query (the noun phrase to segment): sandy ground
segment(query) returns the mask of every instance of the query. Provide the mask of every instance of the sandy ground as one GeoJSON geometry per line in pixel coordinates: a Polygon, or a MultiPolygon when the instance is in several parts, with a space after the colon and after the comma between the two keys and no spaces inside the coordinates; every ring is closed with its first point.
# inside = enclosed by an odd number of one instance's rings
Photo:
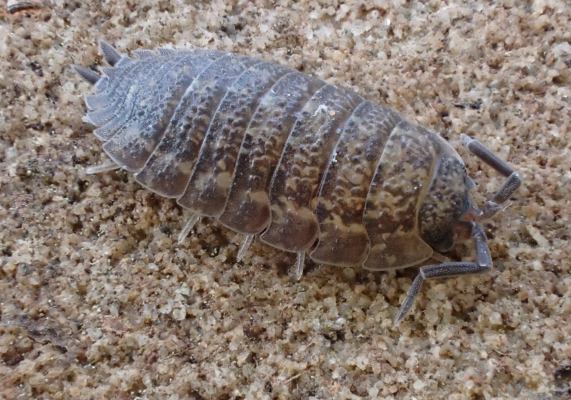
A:
{"type": "MultiPolygon", "coordinates": [[[[487,6],[474,1],[454,2],[357,1],[345,4],[334,1],[269,2],[115,1],[50,1],[45,8],[0,16],[0,398],[98,399],[102,398],[221,399],[442,399],[562,399],[571,397],[570,167],[571,9],[567,1],[499,1],[487,6]],[[461,132],[474,135],[517,167],[525,178],[525,186],[514,196],[512,206],[486,224],[496,270],[484,276],[427,283],[411,316],[397,329],[391,321],[416,272],[383,273],[310,265],[301,283],[290,282],[286,272],[292,257],[256,243],[242,263],[235,262],[239,237],[210,221],[203,221],[181,246],[175,242],[184,217],[176,203],[146,192],[123,171],[87,177],[83,168],[105,160],[90,127],[80,121],[84,112],[82,96],[90,88],[70,68],[70,64],[102,65],[95,41],[104,37],[122,51],[166,45],[187,45],[237,51],[279,62],[353,88],[368,98],[397,109],[409,118],[441,133],[458,147],[461,132]]],[[[499,177],[460,148],[477,183],[480,201],[501,184],[499,177]]],[[[463,246],[455,254],[470,257],[463,246]]]]}

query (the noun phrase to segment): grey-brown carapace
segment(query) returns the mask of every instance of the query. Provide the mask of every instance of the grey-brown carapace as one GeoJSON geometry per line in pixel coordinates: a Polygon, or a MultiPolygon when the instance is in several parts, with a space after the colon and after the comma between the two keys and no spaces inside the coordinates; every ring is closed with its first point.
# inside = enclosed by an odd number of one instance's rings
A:
{"type": "Polygon", "coordinates": [[[430,260],[435,252],[447,252],[462,233],[470,235],[476,247],[476,262],[447,262],[422,267],[396,317],[397,324],[409,310],[424,280],[488,271],[492,266],[484,232],[479,222],[497,212],[522,182],[518,173],[474,139],[464,136],[463,141],[469,150],[508,179],[481,210],[471,202],[470,191],[474,184],[467,174],[463,161],[450,145],[437,134],[407,121],[390,109],[376,105],[353,92],[280,65],[240,55],[205,49],[166,49],[136,51],[132,57],[123,56],[106,43],[101,42],[102,54],[111,67],[103,68],[101,74],[80,66],[75,67],[80,75],[95,86],[94,94],[84,97],[88,112],[83,120],[97,127],[93,132],[103,143],[103,148],[112,161],[88,170],[93,173],[121,168],[133,173],[138,182],[159,195],[177,199],[178,204],[192,213],[179,238],[183,239],[201,216],[213,217],[229,228],[246,236],[237,258],[241,258],[255,236],[272,247],[298,254],[292,273],[297,279],[301,277],[306,254],[317,263],[344,266],[361,266],[370,270],[385,270],[415,266],[430,260]]]}

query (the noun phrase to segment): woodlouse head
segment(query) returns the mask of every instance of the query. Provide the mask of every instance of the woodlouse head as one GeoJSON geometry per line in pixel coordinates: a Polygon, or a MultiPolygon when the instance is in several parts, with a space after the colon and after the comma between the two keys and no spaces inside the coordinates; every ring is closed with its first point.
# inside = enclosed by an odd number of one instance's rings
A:
{"type": "Polygon", "coordinates": [[[419,210],[419,221],[420,233],[424,241],[434,249],[440,252],[449,251],[454,245],[459,225],[463,225],[464,215],[473,209],[472,202],[469,192],[474,185],[473,181],[469,178],[462,160],[451,154],[443,154],[438,161],[431,184],[419,210]]]}

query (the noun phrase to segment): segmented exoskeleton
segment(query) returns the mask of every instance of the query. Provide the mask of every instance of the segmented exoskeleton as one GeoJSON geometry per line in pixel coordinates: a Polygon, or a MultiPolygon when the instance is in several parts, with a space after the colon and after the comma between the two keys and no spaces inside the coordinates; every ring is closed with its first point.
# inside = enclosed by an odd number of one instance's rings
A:
{"type": "Polygon", "coordinates": [[[84,97],[88,112],[83,120],[96,126],[95,135],[104,142],[103,149],[113,162],[88,170],[98,172],[121,168],[133,173],[138,183],[165,197],[176,198],[178,203],[192,213],[180,236],[181,241],[201,216],[213,217],[229,228],[246,236],[238,255],[239,260],[255,237],[276,248],[298,254],[293,276],[301,278],[306,253],[317,263],[344,266],[361,265],[370,271],[410,267],[429,260],[435,252],[449,251],[461,232],[470,234],[476,245],[476,262],[448,262],[422,267],[396,317],[397,324],[411,307],[424,279],[475,273],[490,270],[492,263],[484,232],[478,222],[494,214],[522,182],[519,174],[474,139],[464,136],[464,145],[508,179],[482,210],[475,207],[468,192],[475,185],[467,175],[463,161],[450,145],[437,134],[409,122],[392,110],[373,104],[353,92],[279,65],[240,55],[205,49],[139,51],[131,58],[123,56],[103,41],[100,48],[111,68],[103,68],[103,75],[76,65],[77,72],[95,86],[95,94],[84,97]]]}

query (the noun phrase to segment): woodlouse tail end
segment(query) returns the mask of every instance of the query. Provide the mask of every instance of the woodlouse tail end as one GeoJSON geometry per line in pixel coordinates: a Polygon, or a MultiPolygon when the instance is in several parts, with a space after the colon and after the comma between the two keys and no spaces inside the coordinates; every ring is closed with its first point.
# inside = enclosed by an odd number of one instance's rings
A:
{"type": "Polygon", "coordinates": [[[88,68],[78,65],[73,64],[75,65],[72,65],[73,69],[84,79],[90,83],[92,84],[96,84],[100,78],[100,75],[96,72],[88,68]]]}
{"type": "Polygon", "coordinates": [[[103,56],[109,65],[114,66],[121,60],[122,56],[114,47],[104,40],[99,40],[99,47],[103,56]]]}

